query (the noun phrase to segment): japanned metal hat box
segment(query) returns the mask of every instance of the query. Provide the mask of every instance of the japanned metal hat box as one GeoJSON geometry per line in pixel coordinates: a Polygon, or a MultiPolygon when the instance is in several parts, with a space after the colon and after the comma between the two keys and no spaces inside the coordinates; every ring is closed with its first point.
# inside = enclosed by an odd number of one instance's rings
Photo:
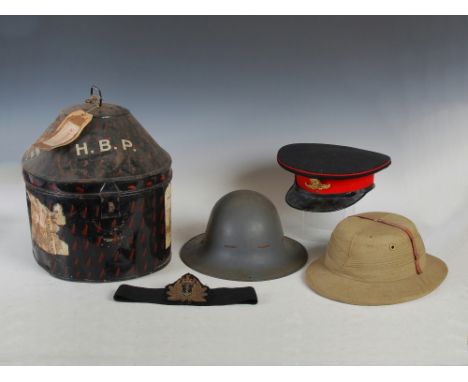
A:
{"type": "Polygon", "coordinates": [[[92,87],[90,96],[84,104],[73,106],[61,112],[57,118],[24,155],[22,160],[34,256],[37,262],[52,275],[62,279],[80,281],[114,281],[134,278],[157,271],[169,262],[171,256],[170,183],[172,176],[170,155],[159,146],[128,110],[120,106],[103,103],[100,90],[92,87]]]}

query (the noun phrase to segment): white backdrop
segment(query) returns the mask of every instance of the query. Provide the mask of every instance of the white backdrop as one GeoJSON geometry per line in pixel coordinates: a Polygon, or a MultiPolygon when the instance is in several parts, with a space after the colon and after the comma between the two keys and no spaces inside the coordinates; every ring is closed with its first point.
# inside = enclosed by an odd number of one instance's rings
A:
{"type": "MultiPolygon", "coordinates": [[[[468,91],[468,18],[311,18],[118,18],[62,18],[0,19],[0,49],[5,60],[0,59],[0,174],[1,188],[0,209],[0,364],[443,364],[468,364],[468,91]],[[435,292],[418,300],[393,306],[373,307],[352,306],[326,300],[309,289],[304,282],[305,269],[282,279],[254,284],[259,298],[259,305],[198,308],[116,303],[111,298],[119,283],[97,284],[70,283],[52,278],[36,264],[32,256],[24,190],[18,162],[22,154],[56,116],[60,108],[83,101],[92,82],[102,87],[105,101],[125,105],[173,157],[173,259],[166,269],[130,283],[150,287],[163,287],[189,270],[179,259],[179,251],[184,242],[204,230],[212,206],[224,194],[236,189],[253,189],[267,195],[278,208],[286,234],[301,241],[309,249],[309,262],[323,254],[331,228],[347,213],[375,210],[397,212],[413,220],[422,234],[428,251],[446,261],[449,271],[447,279],[435,292]],[[376,175],[376,187],[350,210],[332,215],[304,214],[287,206],[283,199],[294,178],[276,164],[276,152],[283,145],[296,142],[338,143],[390,154],[393,164],[376,175]]],[[[196,275],[210,287],[247,285],[196,275]]]]}
{"type": "MultiPolygon", "coordinates": [[[[449,220],[434,226],[424,223],[420,215],[413,220],[419,225],[429,251],[447,262],[449,269],[448,278],[435,292],[421,299],[393,306],[371,307],[352,306],[327,300],[315,294],[304,282],[305,269],[279,280],[253,283],[260,299],[257,306],[193,307],[116,303],[111,298],[119,283],[101,284],[71,283],[52,278],[36,264],[32,256],[23,186],[18,167],[3,168],[1,172],[3,191],[1,203],[0,250],[2,261],[0,269],[0,303],[2,307],[0,318],[0,364],[9,364],[228,364],[320,364],[468,364],[468,312],[467,241],[468,216],[461,213],[452,214],[449,220]]],[[[186,240],[203,231],[212,206],[224,193],[237,188],[250,188],[262,191],[275,201],[282,217],[286,234],[299,239],[308,249],[311,261],[324,252],[328,232],[311,229],[309,237],[302,230],[303,214],[288,207],[281,198],[289,186],[290,177],[281,170],[268,182],[268,172],[251,173],[231,162],[216,162],[200,183],[196,174],[182,167],[176,159],[173,189],[173,260],[166,268],[154,274],[129,282],[133,285],[161,288],[189,270],[178,257],[179,249],[186,240]]],[[[384,179],[392,173],[389,169],[378,176],[378,186],[357,205],[356,211],[372,209],[387,209],[382,184],[392,184],[384,179]]],[[[219,280],[193,272],[210,287],[240,286],[246,283],[219,280]]],[[[319,225],[312,214],[305,217],[306,224],[319,225]]]]}

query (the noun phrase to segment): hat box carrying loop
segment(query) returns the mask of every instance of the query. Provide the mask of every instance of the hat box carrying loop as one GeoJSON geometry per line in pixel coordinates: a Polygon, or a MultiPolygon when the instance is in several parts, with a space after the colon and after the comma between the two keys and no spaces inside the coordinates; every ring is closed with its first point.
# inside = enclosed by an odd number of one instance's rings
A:
{"type": "Polygon", "coordinates": [[[93,85],[90,92],[91,96],[82,104],[65,109],[33,145],[25,153],[22,161],[34,256],[37,262],[53,276],[66,280],[102,282],[130,279],[154,272],[167,265],[171,257],[170,183],[172,178],[171,159],[168,153],[159,146],[127,109],[117,105],[103,103],[101,90],[93,85]]]}
{"type": "Polygon", "coordinates": [[[95,85],[92,85],[90,89],[90,98],[89,98],[84,102],[90,102],[90,103],[97,99],[99,103],[99,107],[103,106],[102,105],[102,101],[103,101],[101,89],[95,85]],[[94,90],[97,90],[99,96],[98,97],[94,95],[94,90]]]}

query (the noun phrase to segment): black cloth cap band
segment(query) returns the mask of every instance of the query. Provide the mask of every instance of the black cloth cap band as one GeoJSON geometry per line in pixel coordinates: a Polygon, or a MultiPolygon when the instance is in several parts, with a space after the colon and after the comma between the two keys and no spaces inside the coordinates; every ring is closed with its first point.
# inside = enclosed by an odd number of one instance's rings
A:
{"type": "Polygon", "coordinates": [[[184,305],[207,306],[241,304],[258,304],[257,296],[254,288],[250,287],[234,288],[219,288],[211,289],[203,284],[194,276],[188,273],[164,288],[150,288],[138,287],[124,284],[119,287],[114,295],[114,300],[122,302],[137,302],[152,303],[170,305],[184,305]]]}

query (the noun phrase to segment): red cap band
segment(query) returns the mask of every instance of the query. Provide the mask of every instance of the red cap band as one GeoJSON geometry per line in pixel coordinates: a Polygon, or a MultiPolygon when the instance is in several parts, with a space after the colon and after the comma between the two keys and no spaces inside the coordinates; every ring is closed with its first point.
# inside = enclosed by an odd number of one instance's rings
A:
{"type": "Polygon", "coordinates": [[[372,186],[374,183],[374,174],[365,176],[345,179],[321,179],[305,177],[305,176],[296,175],[295,180],[298,187],[311,193],[320,194],[341,194],[360,190],[372,186]]]}

